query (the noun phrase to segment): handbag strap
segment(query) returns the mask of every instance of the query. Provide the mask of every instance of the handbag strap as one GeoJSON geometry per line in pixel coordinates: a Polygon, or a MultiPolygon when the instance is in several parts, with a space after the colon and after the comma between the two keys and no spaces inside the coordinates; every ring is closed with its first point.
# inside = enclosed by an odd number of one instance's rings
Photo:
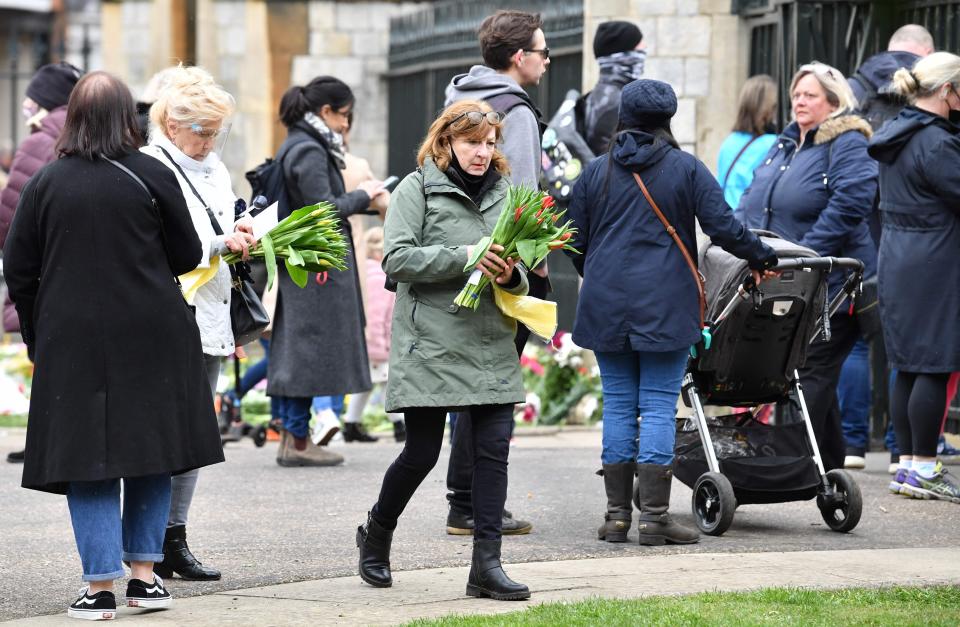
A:
{"type": "Polygon", "coordinates": [[[722,186],[725,191],[727,184],[730,175],[736,163],[749,147],[753,143],[760,137],[758,136],[753,136],[740,150],[734,158],[729,167],[724,177],[723,186],[722,186]]]}
{"type": "Polygon", "coordinates": [[[156,146],[160,150],[175,168],[186,183],[196,198],[200,201],[207,213],[214,231],[217,236],[222,236],[224,233],[208,204],[204,200],[178,163],[173,158],[167,150],[161,146],[156,146]]]}
{"type": "Polygon", "coordinates": [[[639,174],[633,171],[633,175],[644,196],[666,230],[680,250],[694,278],[695,284],[697,286],[699,301],[699,311],[700,327],[703,328],[706,305],[706,298],[702,275],[700,274],[694,261],[688,250],[673,227],[662,212],[657,204],[652,197],[639,174]]]}
{"type": "MultiPolygon", "coordinates": [[[[151,206],[161,226],[160,232],[165,254],[167,255],[169,267],[169,256],[163,220],[160,214],[157,200],[142,179],[131,170],[117,161],[102,155],[100,157],[128,175],[137,185],[143,189],[150,199],[151,206]]],[[[182,287],[179,278],[171,267],[170,269],[178,286],[182,287]]]]}

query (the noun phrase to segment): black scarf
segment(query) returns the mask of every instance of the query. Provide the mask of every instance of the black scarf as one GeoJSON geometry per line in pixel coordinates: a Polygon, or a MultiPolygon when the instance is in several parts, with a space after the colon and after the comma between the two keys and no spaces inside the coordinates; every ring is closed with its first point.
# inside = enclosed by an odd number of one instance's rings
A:
{"type": "Polygon", "coordinates": [[[452,154],[450,165],[445,172],[449,179],[458,187],[479,207],[484,196],[502,177],[491,164],[483,175],[472,175],[465,171],[460,164],[455,154],[452,154]]]}

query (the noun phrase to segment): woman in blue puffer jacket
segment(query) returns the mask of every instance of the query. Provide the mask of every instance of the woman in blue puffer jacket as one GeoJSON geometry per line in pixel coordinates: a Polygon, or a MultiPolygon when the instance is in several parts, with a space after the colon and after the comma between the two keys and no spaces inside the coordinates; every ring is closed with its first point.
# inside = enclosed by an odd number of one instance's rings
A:
{"type": "Polygon", "coordinates": [[[696,220],[712,239],[730,253],[748,260],[758,282],[777,261],[774,251],[736,220],[724,200],[720,186],[703,163],[679,148],[669,129],[678,102],[670,85],[654,80],[637,80],[624,87],[619,114],[621,132],[614,138],[608,155],[593,160],[575,186],[568,211],[579,230],[573,244],[583,255],[572,255],[574,265],[583,278],[573,335],[574,342],[596,352],[603,389],[603,473],[608,502],[604,525],[599,528],[599,540],[625,542],[632,518],[631,493],[635,471],[638,477],[640,514],[638,523],[640,545],[697,542],[697,533],[671,521],[667,513],[671,488],[676,406],[689,350],[701,337],[697,289],[684,256],[642,193],[635,176],[641,177],[651,196],[692,256],[696,258],[696,220]]]}
{"type": "MultiPolygon", "coordinates": [[[[873,211],[877,188],[877,164],[867,155],[867,143],[872,133],[870,125],[852,112],[857,104],[842,73],[826,64],[814,62],[802,66],[792,79],[790,91],[794,120],[784,131],[762,165],[755,172],[753,182],[742,197],[736,214],[749,228],[770,230],[789,240],[812,249],[822,256],[853,257],[865,262],[865,278],[876,273],[876,251],[866,219],[873,211]]],[[[830,342],[817,341],[808,347],[806,361],[799,375],[825,470],[843,467],[845,446],[836,391],[842,365],[861,333],[857,319],[844,308],[829,319],[832,335],[830,342]]],[[[831,294],[838,290],[843,278],[841,273],[835,272],[829,277],[831,294]]]]}

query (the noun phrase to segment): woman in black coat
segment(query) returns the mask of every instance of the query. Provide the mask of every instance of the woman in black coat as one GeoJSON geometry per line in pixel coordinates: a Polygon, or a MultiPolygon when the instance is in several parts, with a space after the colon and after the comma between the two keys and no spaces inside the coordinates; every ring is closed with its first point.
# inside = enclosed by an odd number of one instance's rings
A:
{"type": "MultiPolygon", "coordinates": [[[[289,134],[280,151],[288,198],[286,213],[318,202],[331,202],[341,218],[341,228],[349,248],[346,271],[334,271],[311,276],[305,288],[297,287],[283,269],[278,273],[279,291],[271,340],[268,373],[268,395],[279,398],[278,409],[285,431],[277,460],[281,466],[335,465],[344,461],[340,455],[308,445],[311,399],[316,396],[337,396],[368,391],[372,388],[365,340],[363,303],[348,217],[360,213],[384,213],[390,197],[379,181],[364,181],[352,192],[346,192],[342,171],[345,166],[342,133],[349,128],[354,100],[352,92],[346,84],[334,77],[320,76],[304,86],[293,86],[283,96],[280,106],[281,121],[289,128],[289,134]]],[[[325,445],[327,437],[317,441],[325,445]]]]}
{"type": "Polygon", "coordinates": [[[696,256],[696,221],[724,249],[748,261],[758,282],[777,261],[774,251],[735,219],[715,178],[697,158],[680,150],[669,129],[678,102],[671,86],[660,81],[641,79],[628,84],[621,93],[620,132],[611,143],[609,155],[592,161],[575,186],[568,211],[579,231],[571,244],[584,254],[570,256],[583,278],[573,335],[576,344],[596,351],[603,389],[603,472],[608,504],[604,523],[598,531],[599,540],[625,542],[632,518],[631,498],[634,473],[639,478],[640,544],[689,543],[698,541],[697,533],[671,521],[667,513],[671,488],[676,406],[689,349],[701,339],[697,286],[683,254],[642,193],[638,180],[643,180],[651,196],[695,260],[696,256]]]}
{"type": "Polygon", "coordinates": [[[918,61],[911,72],[903,68],[894,74],[892,89],[912,103],[875,135],[868,153],[879,162],[882,227],[878,274],[881,318],[889,363],[897,372],[889,407],[900,452],[900,466],[890,486],[891,491],[923,499],[940,499],[960,503],[960,484],[936,463],[938,438],[947,406],[947,383],[952,372],[960,371],[960,266],[957,262],[960,243],[960,129],[952,120],[960,119],[960,56],[938,52],[918,61]]]}
{"type": "Polygon", "coordinates": [[[170,500],[171,475],[224,460],[205,375],[197,326],[174,278],[196,266],[202,252],[174,175],[154,158],[138,153],[135,106],[127,86],[107,73],[94,72],[81,79],[70,98],[65,128],[58,147],[62,158],[44,168],[25,186],[4,250],[4,273],[35,368],[27,435],[23,487],[66,495],[87,587],[67,612],[73,617],[112,618],[116,607],[112,592],[113,580],[124,575],[122,560],[131,564],[132,576],[126,592],[127,604],[158,608],[170,605],[170,596],[152,573],[153,562],[160,560],[170,500]],[[139,176],[147,191],[133,176],[100,156],[105,155],[139,176]],[[124,505],[121,519],[120,480],[124,483],[124,505]]]}

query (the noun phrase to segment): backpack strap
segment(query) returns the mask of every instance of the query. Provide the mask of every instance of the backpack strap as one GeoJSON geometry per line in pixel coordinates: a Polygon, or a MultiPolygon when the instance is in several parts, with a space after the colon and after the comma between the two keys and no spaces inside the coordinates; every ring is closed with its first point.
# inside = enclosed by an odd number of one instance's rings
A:
{"type": "Polygon", "coordinates": [[[637,172],[632,173],[641,191],[667,232],[680,250],[693,277],[698,291],[700,328],[704,328],[704,321],[706,305],[705,282],[704,277],[699,271],[688,250],[678,235],[675,228],[671,225],[650,194],[642,179],[637,172]]]}
{"type": "Polygon", "coordinates": [[[729,167],[726,173],[724,178],[723,187],[724,191],[725,191],[729,177],[736,163],[749,147],[751,145],[760,137],[758,136],[753,136],[740,150],[734,158],[729,167]]]}
{"type": "Polygon", "coordinates": [[[514,93],[502,93],[484,100],[495,110],[502,112],[505,116],[518,106],[525,106],[532,112],[537,123],[541,138],[547,126],[543,119],[542,113],[539,110],[528,97],[524,97],[514,93]]]}

